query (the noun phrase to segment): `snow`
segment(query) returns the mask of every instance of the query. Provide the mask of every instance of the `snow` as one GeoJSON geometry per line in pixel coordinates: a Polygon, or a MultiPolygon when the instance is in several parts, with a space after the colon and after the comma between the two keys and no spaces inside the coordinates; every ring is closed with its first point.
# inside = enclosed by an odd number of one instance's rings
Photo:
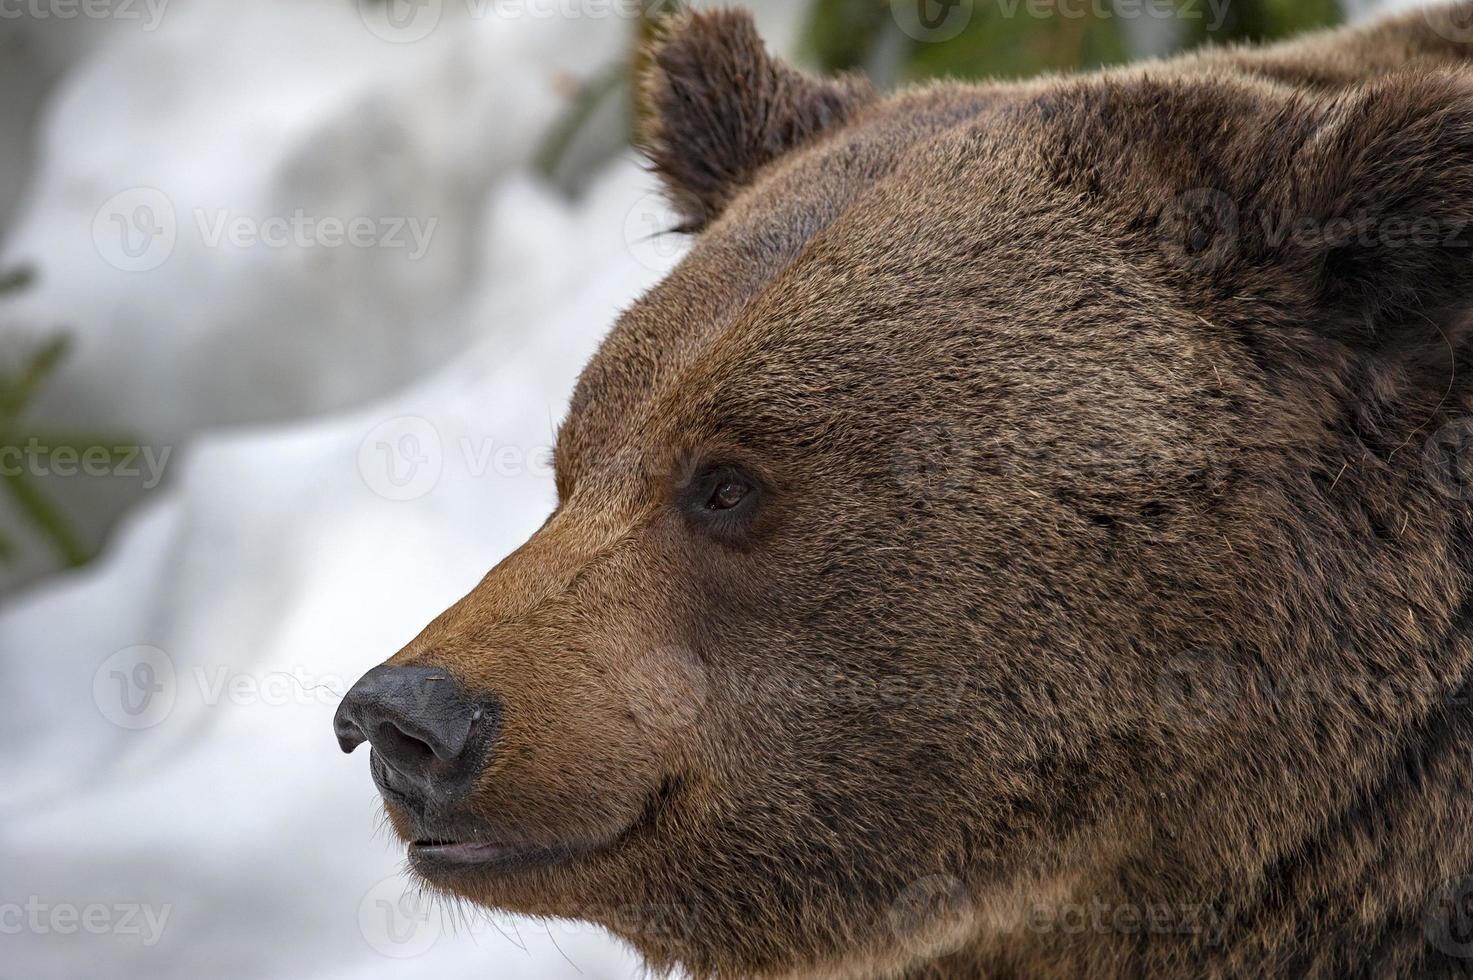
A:
{"type": "Polygon", "coordinates": [[[468,318],[445,315],[484,268],[476,237],[488,188],[532,156],[541,133],[567,102],[560,88],[617,58],[631,25],[590,19],[524,20],[464,16],[416,44],[389,44],[363,28],[351,2],[284,0],[239,4],[195,0],[168,10],[156,30],[118,28],[111,44],[76,67],[54,98],[42,138],[46,161],[4,249],[8,259],[27,259],[44,272],[38,286],[13,304],[8,319],[72,325],[80,341],[43,408],[51,421],[84,428],[102,423],[167,444],[222,424],[294,418],[355,404],[420,376],[480,334],[468,318]],[[372,220],[385,248],[335,248],[272,237],[263,223],[301,213],[311,222],[372,220]],[[141,205],[173,234],[148,243],[136,223],[141,205]],[[221,234],[225,223],[241,220],[261,227],[262,242],[221,234]],[[430,230],[425,248],[387,226],[400,220],[430,230]]]}
{"type": "Polygon", "coordinates": [[[456,918],[406,890],[401,850],[385,837],[364,757],[337,753],[330,718],[346,685],[413,635],[542,522],[553,496],[545,454],[578,370],[614,317],[677,258],[626,240],[628,227],[666,221],[644,170],[627,156],[610,165],[576,205],[525,174],[531,150],[564,101],[547,81],[554,65],[583,75],[615,56],[630,25],[574,20],[464,23],[407,46],[384,43],[337,4],[237,5],[194,0],[147,36],[120,28],[81,57],[48,107],[40,160],[5,255],[29,257],[44,272],[40,285],[5,312],[6,323],[77,324],[81,344],[41,417],[52,423],[140,432],[153,446],[179,446],[165,489],[132,514],[98,563],[6,601],[0,622],[6,681],[1,698],[0,923],[6,971],[29,977],[110,977],[463,975],[494,970],[497,977],[620,977],[636,972],[636,960],[602,932],[583,925],[456,918]],[[259,215],[423,215],[440,221],[421,260],[379,249],[212,248],[186,216],[203,206],[259,215]],[[92,237],[98,202],[127,187],[162,188],[179,218],[172,251],[154,268],[126,269],[92,237]],[[435,469],[396,483],[416,457],[396,457],[406,433],[437,460],[435,469]]]}
{"type": "Polygon", "coordinates": [[[1437,0],[1429,3],[1428,0],[1342,0],[1342,6],[1348,18],[1360,20],[1368,17],[1443,5],[1437,0]]]}
{"type": "MultiPolygon", "coordinates": [[[[615,316],[679,258],[678,242],[646,235],[669,221],[645,171],[627,155],[609,164],[575,203],[528,175],[530,159],[574,83],[612,63],[630,25],[600,17],[494,17],[485,4],[425,2],[437,17],[394,30],[348,0],[173,0],[151,30],[143,20],[79,24],[66,44],[56,23],[27,24],[61,78],[43,106],[35,161],[0,258],[32,261],[43,274],[35,289],[0,308],[7,329],[74,328],[79,344],[37,415],[50,426],[126,432],[171,455],[165,486],[132,510],[98,562],[0,601],[0,786],[0,945],[7,974],[29,977],[376,977],[617,978],[639,973],[634,956],[588,925],[462,916],[423,900],[402,876],[402,854],[385,832],[363,754],[339,755],[330,718],[347,685],[400,646],[540,524],[554,497],[546,455],[577,373],[615,316]],[[434,221],[424,248],[324,246],[322,218],[434,221]],[[212,239],[221,216],[253,227],[300,212],[320,225],[284,246],[212,239]],[[124,250],[121,233],[162,223],[173,232],[124,250]]],[[[774,0],[759,5],[765,33],[786,47],[800,5],[774,0]]]]}
{"type": "MultiPolygon", "coordinates": [[[[494,195],[487,267],[504,271],[475,303],[476,319],[495,326],[446,367],[401,394],[361,410],[284,426],[208,435],[192,449],[170,494],[134,516],[101,564],[37,592],[0,617],[0,649],[8,651],[0,782],[8,787],[0,831],[5,893],[75,904],[127,901],[174,909],[160,941],[150,947],[123,937],[26,933],[6,941],[8,960],[28,976],[72,976],[98,956],[113,962],[112,976],[193,977],[226,963],[241,974],[304,975],[330,967],[358,977],[384,970],[378,948],[401,949],[359,922],[361,901],[383,879],[402,891],[399,851],[378,831],[378,805],[361,756],[337,756],[330,723],[339,695],[362,671],[395,650],[540,524],[552,500],[545,454],[573,380],[614,313],[658,277],[624,245],[624,224],[631,207],[647,207],[647,176],[630,160],[613,167],[575,211],[526,178],[509,179],[494,195]],[[162,687],[142,715],[127,713],[120,684],[135,708],[147,687],[162,687]],[[380,444],[397,453],[405,434],[419,438],[414,454],[383,456],[380,444]],[[420,455],[437,463],[411,471],[420,455]]],[[[444,933],[395,977],[496,964],[498,976],[624,976],[634,962],[587,927],[558,926],[553,947],[541,926],[520,925],[514,932],[444,933]]],[[[425,941],[413,918],[396,912],[406,936],[425,941]]]]}

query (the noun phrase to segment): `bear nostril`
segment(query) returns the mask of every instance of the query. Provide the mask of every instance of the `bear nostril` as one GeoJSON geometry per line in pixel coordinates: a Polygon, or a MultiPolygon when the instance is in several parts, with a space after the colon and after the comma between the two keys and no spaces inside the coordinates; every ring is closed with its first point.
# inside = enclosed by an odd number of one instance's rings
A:
{"type": "Polygon", "coordinates": [[[392,758],[428,765],[436,754],[429,744],[406,733],[390,722],[385,721],[379,725],[373,737],[369,739],[375,749],[392,758]]]}
{"type": "Polygon", "coordinates": [[[465,788],[474,780],[499,729],[500,709],[495,699],[471,700],[457,681],[442,668],[380,666],[366,673],[346,695],[335,716],[335,729],[342,751],[351,752],[366,741],[382,767],[393,771],[396,791],[402,786],[413,787],[415,794],[438,797],[465,788]]]}

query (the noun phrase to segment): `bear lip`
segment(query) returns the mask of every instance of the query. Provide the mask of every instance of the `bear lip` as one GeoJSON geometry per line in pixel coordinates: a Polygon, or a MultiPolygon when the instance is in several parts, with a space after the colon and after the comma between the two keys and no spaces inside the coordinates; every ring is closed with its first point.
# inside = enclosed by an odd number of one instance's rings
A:
{"type": "Polygon", "coordinates": [[[677,790],[680,780],[668,776],[647,802],[640,816],[618,833],[606,839],[556,845],[514,844],[443,838],[435,836],[419,837],[408,844],[407,853],[414,871],[427,878],[464,872],[487,872],[507,873],[530,870],[579,859],[585,859],[617,847],[628,838],[653,827],[677,790]]]}
{"type": "Polygon", "coordinates": [[[410,844],[411,855],[420,858],[428,858],[441,862],[456,864],[496,863],[528,853],[526,849],[504,844],[432,840],[420,840],[410,844]]]}
{"type": "Polygon", "coordinates": [[[528,870],[553,864],[578,855],[570,848],[549,848],[469,841],[418,840],[408,846],[408,855],[414,870],[426,877],[433,877],[437,874],[453,874],[458,871],[491,871],[502,873],[528,870]]]}

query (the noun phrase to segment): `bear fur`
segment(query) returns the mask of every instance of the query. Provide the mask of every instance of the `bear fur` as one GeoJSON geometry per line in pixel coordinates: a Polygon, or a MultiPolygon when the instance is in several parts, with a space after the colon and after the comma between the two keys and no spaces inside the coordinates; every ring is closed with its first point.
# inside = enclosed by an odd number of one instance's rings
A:
{"type": "Polygon", "coordinates": [[[743,12],[680,14],[651,52],[645,147],[694,241],[688,259],[622,317],[582,376],[557,444],[558,508],[533,538],[389,663],[435,665],[503,704],[500,737],[470,798],[416,812],[388,805],[399,835],[527,841],[562,857],[517,871],[421,872],[436,890],[485,907],[594,921],[630,942],[654,968],[703,978],[1444,977],[1473,975],[1473,490],[1465,453],[1473,404],[1473,135],[1472,4],[1463,3],[1266,47],[1220,49],[1088,75],[981,84],[937,83],[882,96],[858,79],[816,80],[771,58],[743,12]]]}

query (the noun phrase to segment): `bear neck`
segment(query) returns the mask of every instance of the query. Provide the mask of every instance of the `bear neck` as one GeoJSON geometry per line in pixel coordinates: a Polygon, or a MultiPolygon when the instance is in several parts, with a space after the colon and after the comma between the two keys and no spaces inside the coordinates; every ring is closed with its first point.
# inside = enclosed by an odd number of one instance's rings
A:
{"type": "MultiPolygon", "coordinates": [[[[967,947],[899,973],[902,980],[980,977],[1294,976],[1299,977],[1387,976],[1473,977],[1473,670],[1468,670],[1448,695],[1410,722],[1377,779],[1365,784],[1311,834],[1256,862],[1246,862],[1213,880],[1174,834],[1147,836],[1121,863],[1069,892],[1065,900],[1043,899],[999,929],[995,920],[967,947]]],[[[1428,654],[1436,662],[1473,662],[1473,594],[1463,598],[1446,636],[1428,654]]]]}

